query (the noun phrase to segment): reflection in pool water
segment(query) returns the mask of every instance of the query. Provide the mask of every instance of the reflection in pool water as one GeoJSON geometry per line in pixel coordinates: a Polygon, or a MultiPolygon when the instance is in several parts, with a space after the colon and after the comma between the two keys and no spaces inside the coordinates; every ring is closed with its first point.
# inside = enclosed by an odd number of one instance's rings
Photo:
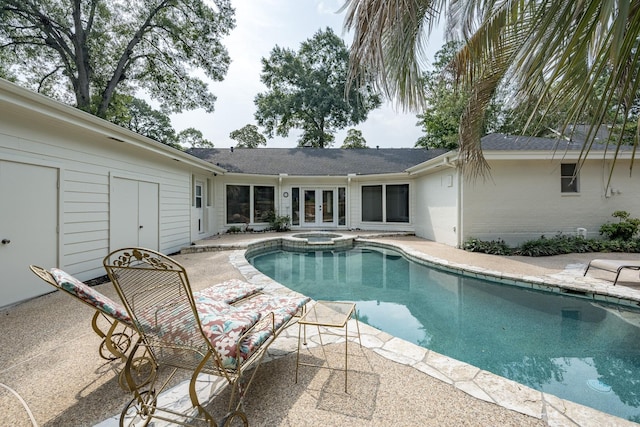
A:
{"type": "Polygon", "coordinates": [[[362,321],[396,336],[542,391],[634,421],[640,421],[640,329],[632,323],[640,320],[640,313],[616,306],[609,306],[574,297],[533,291],[456,275],[411,262],[397,252],[386,249],[357,246],[349,251],[322,251],[300,252],[277,251],[251,256],[249,260],[261,272],[290,288],[316,299],[356,301],[358,314],[362,321]]]}

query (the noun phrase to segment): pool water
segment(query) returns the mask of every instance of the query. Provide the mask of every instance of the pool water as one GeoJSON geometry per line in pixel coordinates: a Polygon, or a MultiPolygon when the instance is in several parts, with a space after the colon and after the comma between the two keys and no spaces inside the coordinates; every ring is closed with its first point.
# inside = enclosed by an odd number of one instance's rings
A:
{"type": "Polygon", "coordinates": [[[393,250],[361,246],[345,251],[310,251],[306,252],[276,251],[251,256],[249,261],[261,272],[288,287],[316,299],[356,302],[359,320],[395,336],[534,388],[635,422],[640,422],[640,311],[569,296],[533,291],[457,275],[412,262],[393,250]]]}

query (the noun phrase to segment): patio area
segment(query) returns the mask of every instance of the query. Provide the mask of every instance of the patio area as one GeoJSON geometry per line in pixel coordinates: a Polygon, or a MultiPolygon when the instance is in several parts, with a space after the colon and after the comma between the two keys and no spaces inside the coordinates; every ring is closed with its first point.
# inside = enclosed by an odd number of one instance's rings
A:
{"type": "MultiPolygon", "coordinates": [[[[294,381],[298,328],[293,325],[271,345],[268,361],[262,365],[248,393],[245,410],[252,426],[384,425],[555,426],[637,425],[630,422],[542,393],[404,341],[361,323],[362,349],[354,341],[349,344],[349,394],[344,393],[344,378],[341,372],[301,366],[298,382],[294,381]]],[[[0,311],[0,392],[1,419],[14,426],[33,426],[30,416],[41,426],[117,426],[120,411],[132,397],[118,386],[119,362],[106,362],[96,354],[100,341],[90,328],[92,309],[59,292],[55,292],[0,311]]],[[[359,237],[390,243],[408,253],[456,269],[465,269],[481,274],[567,286],[589,293],[606,293],[612,301],[619,297],[640,301],[640,283],[637,272],[625,272],[615,287],[611,286],[611,273],[595,271],[585,278],[581,275],[589,261],[596,258],[637,259],[637,254],[574,254],[543,258],[503,257],[471,253],[411,236],[358,232],[359,237]]],[[[283,236],[279,233],[220,235],[200,242],[172,257],[186,267],[194,291],[233,278],[266,285],[266,292],[276,291],[279,285],[255,270],[243,256],[248,243],[283,236]]],[[[331,363],[340,366],[344,346],[335,341],[326,348],[331,363]]],[[[313,360],[320,357],[317,337],[313,335],[303,357],[313,360]]],[[[97,288],[112,299],[117,295],[109,282],[97,288]]],[[[175,389],[175,399],[181,399],[180,389],[175,389]]]]}

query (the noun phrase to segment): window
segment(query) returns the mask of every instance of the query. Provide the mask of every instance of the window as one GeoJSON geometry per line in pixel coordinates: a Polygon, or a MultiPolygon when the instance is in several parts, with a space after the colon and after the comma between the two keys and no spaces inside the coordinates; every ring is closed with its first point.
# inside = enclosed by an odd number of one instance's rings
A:
{"type": "Polygon", "coordinates": [[[382,222],[382,185],[377,185],[373,186],[362,186],[362,221],[382,222]]]}
{"type": "Polygon", "coordinates": [[[236,185],[228,185],[226,190],[227,202],[227,223],[233,224],[238,223],[250,223],[250,186],[236,185]]]}
{"type": "Polygon", "coordinates": [[[202,208],[203,204],[202,202],[203,198],[203,186],[200,182],[196,183],[195,192],[195,207],[198,208],[202,208]]]}
{"type": "Polygon", "coordinates": [[[562,163],[561,166],[561,193],[578,193],[579,191],[578,183],[577,164],[573,163],[562,163]]]}
{"type": "Polygon", "coordinates": [[[386,222],[409,222],[409,197],[408,184],[401,185],[386,185],[386,222]]]}
{"type": "Polygon", "coordinates": [[[300,214],[299,216],[300,211],[299,207],[300,199],[300,188],[292,188],[291,194],[292,212],[292,225],[300,225],[300,214]]]}
{"type": "Polygon", "coordinates": [[[362,221],[375,222],[409,222],[409,184],[400,184],[398,185],[380,185],[362,186],[362,221]]]}
{"type": "Polygon", "coordinates": [[[268,218],[270,213],[275,211],[275,194],[274,187],[262,186],[255,186],[254,189],[254,222],[269,222],[268,218]]]}
{"type": "Polygon", "coordinates": [[[275,211],[275,190],[273,186],[230,185],[227,185],[226,189],[227,223],[232,224],[268,222],[268,216],[271,211],[275,211]]]}
{"type": "Polygon", "coordinates": [[[227,224],[244,224],[262,222],[269,222],[268,218],[271,211],[275,211],[275,188],[270,186],[254,185],[227,185],[227,224]]]}
{"type": "Polygon", "coordinates": [[[346,225],[346,187],[339,187],[338,190],[338,225],[346,225]]]}

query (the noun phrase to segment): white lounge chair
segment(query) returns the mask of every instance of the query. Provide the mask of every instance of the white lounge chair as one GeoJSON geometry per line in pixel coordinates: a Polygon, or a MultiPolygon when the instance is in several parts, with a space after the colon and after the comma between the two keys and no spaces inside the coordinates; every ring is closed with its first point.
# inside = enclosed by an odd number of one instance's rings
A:
{"type": "Polygon", "coordinates": [[[585,276],[590,268],[594,268],[611,272],[615,272],[616,275],[612,285],[616,285],[622,270],[627,269],[636,271],[640,271],[640,261],[626,260],[600,259],[593,259],[588,265],[585,271],[583,276],[585,276]]]}

